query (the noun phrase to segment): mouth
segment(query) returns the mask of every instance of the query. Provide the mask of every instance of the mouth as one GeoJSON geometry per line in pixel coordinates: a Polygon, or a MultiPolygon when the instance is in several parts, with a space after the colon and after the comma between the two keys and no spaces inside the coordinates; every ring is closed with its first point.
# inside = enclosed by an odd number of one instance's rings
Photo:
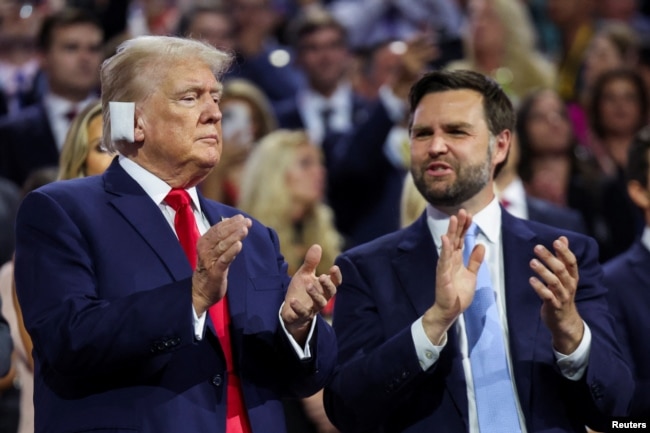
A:
{"type": "Polygon", "coordinates": [[[200,137],[198,141],[208,142],[214,144],[220,143],[219,142],[220,140],[218,135],[216,134],[211,134],[209,135],[208,135],[200,137]]]}
{"type": "Polygon", "coordinates": [[[445,176],[453,173],[453,168],[449,164],[439,161],[429,163],[426,168],[426,173],[432,176],[436,177],[445,176]]]}

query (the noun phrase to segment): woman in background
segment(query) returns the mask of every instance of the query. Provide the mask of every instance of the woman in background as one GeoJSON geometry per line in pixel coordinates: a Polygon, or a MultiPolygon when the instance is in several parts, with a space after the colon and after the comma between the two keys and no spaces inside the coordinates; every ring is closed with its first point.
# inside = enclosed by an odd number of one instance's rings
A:
{"type": "MultiPolygon", "coordinates": [[[[289,267],[288,272],[291,276],[302,263],[307,249],[316,242],[322,246],[322,258],[316,274],[328,273],[327,263],[333,263],[342,249],[342,237],[334,227],[332,210],[323,202],[325,190],[325,170],[320,149],[313,145],[304,131],[277,130],[262,138],[247,160],[243,173],[238,208],[276,230],[279,238],[281,251],[289,267]]],[[[287,417],[288,431],[306,433],[311,431],[321,433],[337,431],[329,421],[324,411],[321,392],[302,400],[302,406],[293,401],[285,401],[285,410],[287,417]]],[[[334,297],[322,313],[327,320],[331,318],[334,297]]]]}
{"type": "Polygon", "coordinates": [[[241,79],[232,79],[225,82],[222,96],[219,105],[223,115],[222,122],[222,136],[223,142],[221,158],[218,165],[201,184],[201,192],[208,198],[230,205],[235,205],[238,197],[242,170],[246,161],[256,142],[262,137],[277,128],[277,122],[269,100],[259,88],[251,82],[241,79]]]}
{"type": "Polygon", "coordinates": [[[540,87],[551,87],[554,83],[556,74],[553,64],[544,58],[536,48],[535,30],[523,2],[516,0],[469,0],[468,5],[468,20],[464,37],[465,58],[448,64],[447,69],[469,69],[492,77],[498,82],[515,103],[525,94],[533,88],[540,87]]]}
{"type": "Polygon", "coordinates": [[[115,155],[107,152],[101,144],[103,123],[101,103],[97,102],[88,106],[76,116],[68,131],[61,153],[59,161],[59,179],[63,180],[101,174],[107,169],[115,155]]]}

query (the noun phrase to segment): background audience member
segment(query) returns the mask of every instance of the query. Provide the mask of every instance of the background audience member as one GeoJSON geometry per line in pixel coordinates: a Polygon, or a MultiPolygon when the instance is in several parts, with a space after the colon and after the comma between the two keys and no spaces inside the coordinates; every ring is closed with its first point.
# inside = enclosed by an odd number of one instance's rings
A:
{"type": "MultiPolygon", "coordinates": [[[[332,210],[323,202],[325,190],[325,172],[321,151],[309,141],[308,135],[302,131],[277,130],[262,138],[245,165],[241,194],[238,207],[277,231],[282,253],[289,266],[288,271],[291,276],[302,263],[309,247],[315,243],[322,246],[322,263],[333,262],[342,249],[342,236],[335,230],[332,210]]],[[[285,411],[287,415],[288,432],[307,433],[311,431],[321,433],[336,431],[325,414],[322,402],[322,391],[312,396],[301,400],[285,400],[285,411]]],[[[331,320],[333,300],[321,313],[327,320],[331,320]]],[[[328,272],[326,266],[321,266],[315,271],[319,274],[328,272]]]]}
{"type": "Polygon", "coordinates": [[[589,146],[587,110],[590,105],[590,99],[594,90],[594,84],[603,73],[609,70],[625,68],[632,69],[636,67],[639,57],[639,43],[637,35],[634,30],[625,24],[617,22],[612,22],[601,25],[590,41],[586,51],[583,63],[581,88],[577,100],[568,104],[569,115],[574,126],[574,132],[580,144],[589,146]]]}
{"type": "Polygon", "coordinates": [[[241,173],[248,156],[255,146],[257,141],[267,134],[277,129],[277,122],[269,100],[259,88],[247,80],[229,78],[224,84],[223,91],[220,102],[220,109],[222,113],[223,149],[218,169],[212,171],[200,185],[201,191],[206,197],[232,206],[237,202],[241,180],[241,173]]]}
{"type": "Polygon", "coordinates": [[[400,228],[405,228],[417,220],[423,213],[426,207],[426,201],[415,185],[411,174],[410,172],[405,175],[400,204],[400,228]]]}
{"type": "Polygon", "coordinates": [[[356,124],[352,130],[337,141],[333,150],[326,157],[328,169],[328,201],[334,210],[337,227],[346,238],[350,246],[362,243],[398,229],[400,225],[399,205],[404,179],[410,159],[407,125],[406,99],[409,87],[427,69],[430,62],[437,54],[437,49],[425,35],[419,35],[403,44],[403,51],[399,56],[399,61],[394,71],[386,75],[378,90],[379,99],[369,106],[367,119],[356,124]]]}
{"type": "Polygon", "coordinates": [[[95,17],[83,11],[71,9],[65,9],[47,17],[44,22],[39,35],[39,47],[43,61],[42,66],[47,78],[48,89],[42,101],[0,121],[0,175],[13,181],[19,186],[23,184],[30,171],[38,167],[57,164],[61,148],[71,121],[81,109],[97,99],[98,74],[102,55],[102,29],[95,17]]]}
{"type": "Polygon", "coordinates": [[[604,223],[600,203],[602,181],[595,160],[577,144],[565,104],[554,89],[540,89],[531,92],[521,102],[517,111],[516,132],[520,153],[518,173],[523,182],[527,194],[533,197],[546,200],[558,206],[575,209],[582,215],[588,234],[595,237],[601,246],[607,242],[608,236],[604,223]]]}
{"type": "Polygon", "coordinates": [[[573,231],[579,233],[588,234],[582,216],[579,211],[552,203],[532,196],[526,192],[524,184],[518,173],[520,158],[519,142],[516,133],[512,135],[508,158],[494,179],[495,189],[501,205],[504,209],[516,217],[539,222],[559,228],[573,231]]]}
{"type": "Polygon", "coordinates": [[[341,235],[335,230],[332,211],[323,201],[325,192],[325,170],[323,164],[322,152],[310,142],[308,135],[302,131],[277,130],[263,137],[246,162],[242,176],[241,193],[237,204],[240,209],[258,219],[264,224],[274,228],[278,234],[282,253],[289,266],[289,274],[296,272],[304,260],[305,255],[310,246],[317,242],[322,248],[322,266],[316,269],[318,274],[327,273],[327,262],[332,263],[343,247],[341,235]]]}
{"type": "Polygon", "coordinates": [[[580,73],[587,48],[596,28],[596,23],[593,13],[593,0],[546,0],[546,10],[550,19],[558,30],[560,42],[560,50],[555,57],[555,62],[557,66],[557,81],[555,87],[563,101],[568,102],[576,101],[579,95],[579,91],[582,87],[580,73]]]}
{"type": "Polygon", "coordinates": [[[231,13],[231,19],[234,23],[236,40],[235,44],[236,56],[235,62],[225,79],[232,77],[244,78],[253,82],[264,91],[271,102],[275,106],[281,101],[291,97],[301,88],[304,82],[303,76],[295,65],[294,53],[280,40],[279,29],[281,18],[273,0],[227,0],[231,13]]]}
{"type": "Polygon", "coordinates": [[[470,69],[490,76],[495,79],[515,103],[533,88],[553,86],[555,79],[555,70],[553,64],[544,58],[536,47],[536,36],[532,22],[523,3],[519,0],[469,0],[468,5],[468,21],[464,38],[464,58],[447,64],[447,69],[470,69]]]}
{"type": "Polygon", "coordinates": [[[0,116],[16,112],[38,101],[41,90],[37,79],[39,70],[39,64],[36,47],[37,34],[44,16],[44,11],[38,7],[32,7],[27,15],[24,9],[26,5],[16,1],[3,1],[0,7],[0,116]]]}
{"type": "Polygon", "coordinates": [[[629,147],[637,133],[647,122],[649,110],[649,103],[643,80],[634,70],[619,69],[606,72],[595,83],[591,104],[589,108],[590,124],[593,137],[591,145],[600,167],[603,180],[601,203],[605,226],[608,236],[601,246],[601,259],[606,260],[626,250],[640,233],[643,226],[643,217],[638,207],[633,204],[627,192],[624,170],[628,162],[629,147]]]}
{"type": "Polygon", "coordinates": [[[296,54],[296,64],[306,79],[306,86],[300,89],[297,93],[276,106],[277,119],[280,127],[290,129],[303,129],[308,132],[311,142],[323,148],[326,159],[325,163],[329,167],[329,158],[339,138],[350,130],[358,123],[367,118],[367,102],[354,93],[349,78],[352,57],[348,48],[346,30],[336,19],[325,10],[317,7],[307,9],[294,18],[288,29],[292,46],[296,54]]]}
{"type": "Polygon", "coordinates": [[[615,329],[624,354],[633,372],[636,383],[636,390],[633,396],[630,417],[642,419],[650,414],[650,348],[645,342],[648,317],[650,310],[650,292],[647,285],[650,280],[650,199],[650,126],[646,126],[639,133],[630,146],[626,175],[628,192],[631,199],[643,212],[645,223],[642,237],[634,242],[630,248],[604,265],[605,283],[609,289],[609,305],[615,319],[615,329]]]}
{"type": "Polygon", "coordinates": [[[336,19],[348,30],[350,46],[354,49],[369,47],[387,40],[396,40],[407,41],[424,32],[428,33],[440,49],[440,55],[431,61],[438,67],[452,60],[462,57],[462,45],[460,41],[461,31],[465,18],[461,7],[461,3],[454,0],[388,0],[379,2],[372,0],[333,0],[327,6],[336,19]]]}
{"type": "Polygon", "coordinates": [[[107,169],[115,154],[104,148],[102,141],[103,120],[101,103],[97,102],[90,105],[80,112],[74,120],[68,132],[61,154],[59,162],[59,179],[65,180],[101,174],[107,169]]]}

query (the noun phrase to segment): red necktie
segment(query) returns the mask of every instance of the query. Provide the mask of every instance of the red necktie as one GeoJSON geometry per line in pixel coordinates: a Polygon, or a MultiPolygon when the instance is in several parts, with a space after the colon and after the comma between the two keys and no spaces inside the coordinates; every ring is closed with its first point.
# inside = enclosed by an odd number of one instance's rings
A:
{"type": "MultiPolygon", "coordinates": [[[[243,396],[239,380],[234,371],[229,331],[230,320],[226,298],[209,308],[209,314],[213,322],[225,356],[228,375],[227,402],[226,433],[250,433],[250,429],[243,400],[243,396]]],[[[200,235],[192,208],[190,195],[183,189],[172,189],[166,197],[165,202],[175,210],[174,226],[181,245],[193,269],[197,267],[197,253],[196,246],[200,235]]]]}

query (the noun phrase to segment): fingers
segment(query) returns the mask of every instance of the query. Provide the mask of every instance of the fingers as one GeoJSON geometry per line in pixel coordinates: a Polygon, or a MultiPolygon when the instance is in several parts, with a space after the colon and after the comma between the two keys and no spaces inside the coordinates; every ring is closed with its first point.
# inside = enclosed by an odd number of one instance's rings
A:
{"type": "Polygon", "coordinates": [[[297,272],[297,274],[304,273],[309,273],[313,274],[320,262],[322,254],[322,249],[319,244],[315,244],[310,247],[305,256],[303,264],[297,272]]]}
{"type": "Polygon", "coordinates": [[[478,274],[478,271],[484,259],[486,250],[484,244],[477,244],[471,252],[467,266],[467,269],[474,274],[478,274]]]}
{"type": "Polygon", "coordinates": [[[242,241],[247,237],[248,231],[252,224],[251,220],[240,215],[237,215],[231,218],[225,219],[211,227],[200,239],[197,247],[198,255],[198,270],[216,265],[222,270],[228,267],[241,251],[243,247],[242,241]]]}
{"type": "Polygon", "coordinates": [[[534,252],[537,258],[530,261],[530,268],[537,273],[537,277],[531,277],[530,284],[542,299],[552,303],[555,308],[561,308],[564,303],[572,301],[577,287],[578,277],[577,261],[574,255],[570,250],[568,246],[568,240],[565,236],[553,241],[554,254],[542,245],[538,245],[534,248],[534,252]]]}

